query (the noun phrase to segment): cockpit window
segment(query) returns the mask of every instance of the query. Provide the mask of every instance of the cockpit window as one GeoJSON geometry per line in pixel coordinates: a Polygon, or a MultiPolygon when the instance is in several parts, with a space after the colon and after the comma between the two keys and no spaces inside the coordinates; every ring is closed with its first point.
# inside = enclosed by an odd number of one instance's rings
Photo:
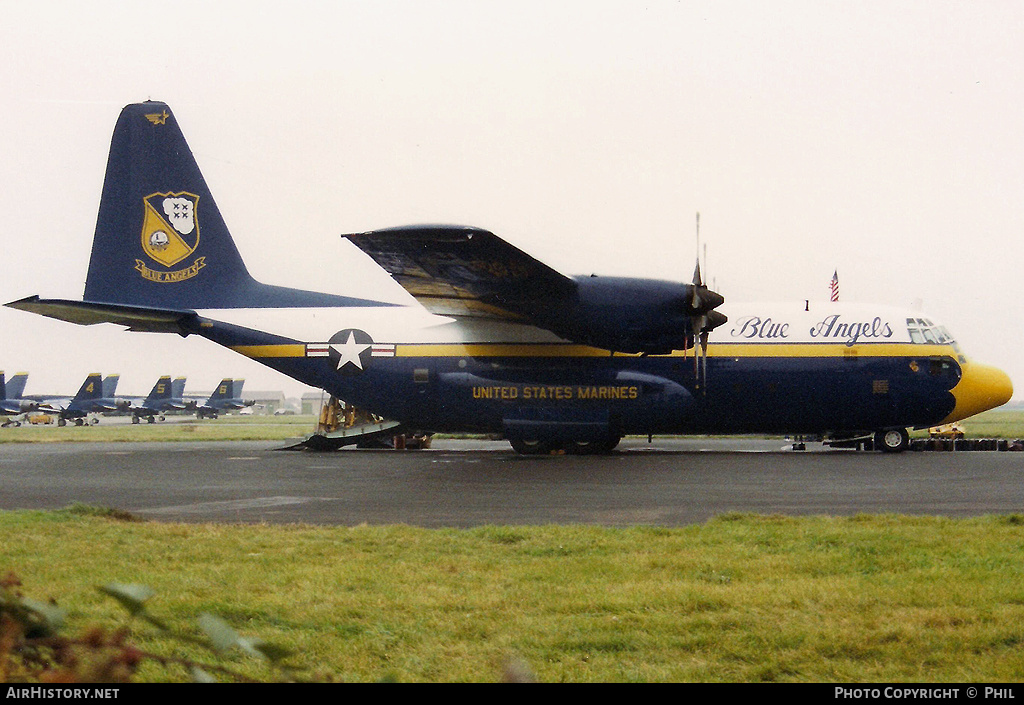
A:
{"type": "Polygon", "coordinates": [[[911,342],[917,344],[948,344],[956,347],[956,343],[954,339],[946,328],[942,326],[933,324],[931,320],[920,318],[907,318],[906,321],[911,342]]]}

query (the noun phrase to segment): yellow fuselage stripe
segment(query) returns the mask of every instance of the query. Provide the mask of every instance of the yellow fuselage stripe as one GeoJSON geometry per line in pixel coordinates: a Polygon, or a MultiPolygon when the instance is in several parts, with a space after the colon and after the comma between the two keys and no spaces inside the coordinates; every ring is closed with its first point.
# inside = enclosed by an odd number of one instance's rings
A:
{"type": "Polygon", "coordinates": [[[278,345],[247,345],[231,346],[230,349],[247,357],[254,358],[274,357],[283,358],[306,357],[306,350],[304,344],[280,344],[278,345]]]}

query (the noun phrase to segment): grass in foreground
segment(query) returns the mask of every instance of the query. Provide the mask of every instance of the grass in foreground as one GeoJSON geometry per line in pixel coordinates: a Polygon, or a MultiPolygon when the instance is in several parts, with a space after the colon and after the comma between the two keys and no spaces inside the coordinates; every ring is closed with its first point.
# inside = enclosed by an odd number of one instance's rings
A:
{"type": "MultiPolygon", "coordinates": [[[[109,582],[138,582],[158,590],[149,611],[176,625],[192,624],[202,611],[222,617],[240,633],[290,647],[317,678],[344,681],[496,681],[508,663],[522,663],[539,681],[644,681],[1011,682],[1024,678],[1024,516],[966,519],[870,517],[796,519],[735,514],[686,528],[489,527],[467,530],[429,530],[400,526],[317,527],[130,523],[81,508],[56,512],[0,512],[0,570],[17,572],[28,596],[55,599],[70,612],[69,628],[122,623],[121,611],[94,588],[109,582]]],[[[182,654],[183,648],[142,623],[133,625],[135,640],[148,651],[182,654]]],[[[187,679],[185,674],[148,666],[140,680],[187,679]]],[[[240,656],[227,665],[260,678],[260,667],[240,656]]]]}

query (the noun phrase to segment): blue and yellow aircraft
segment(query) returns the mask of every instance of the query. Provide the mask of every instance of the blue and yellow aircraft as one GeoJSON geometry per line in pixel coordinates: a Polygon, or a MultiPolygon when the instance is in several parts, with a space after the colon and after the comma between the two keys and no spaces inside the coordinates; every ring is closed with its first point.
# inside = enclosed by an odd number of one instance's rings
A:
{"type": "Polygon", "coordinates": [[[247,403],[241,398],[242,389],[244,385],[244,379],[237,379],[225,378],[220,383],[217,388],[203,404],[196,406],[197,419],[208,418],[216,419],[221,412],[233,410],[240,410],[253,404],[247,403]]]}
{"type": "Polygon", "coordinates": [[[165,412],[175,410],[183,410],[187,407],[183,397],[184,387],[186,379],[182,377],[176,378],[172,381],[170,375],[164,375],[158,379],[148,396],[137,404],[131,404],[132,424],[139,424],[144,417],[148,423],[154,423],[156,419],[165,420],[165,412]]]}
{"type": "Polygon", "coordinates": [[[88,422],[94,425],[100,423],[96,414],[127,409],[131,404],[130,400],[116,398],[115,394],[120,375],[108,375],[105,379],[98,373],[89,373],[74,398],[39,397],[38,411],[57,416],[58,426],[66,426],[68,421],[72,421],[76,426],[81,426],[88,422]]]}
{"type": "Polygon", "coordinates": [[[2,427],[15,426],[20,426],[27,412],[34,410],[37,406],[37,402],[22,397],[27,381],[28,374],[23,372],[15,374],[9,379],[5,379],[5,373],[0,370],[0,416],[6,417],[2,423],[2,427]]]}
{"type": "Polygon", "coordinates": [[[27,298],[7,305],[79,324],[114,323],[136,330],[201,336],[414,431],[502,433],[522,453],[545,452],[557,447],[577,453],[607,452],[626,434],[763,433],[818,435],[837,441],[873,434],[880,449],[898,451],[908,447],[908,429],[955,421],[1007,402],[1013,392],[1005,373],[969,360],[948,331],[931,318],[906,311],[843,304],[731,307],[704,285],[698,269],[691,284],[631,278],[564,276],[483,228],[445,225],[404,226],[344,236],[382,267],[424,307],[415,309],[369,300],[262,284],[250,276],[168,105],[152,102],[126,106],[115,126],[83,301],[27,298]]]}

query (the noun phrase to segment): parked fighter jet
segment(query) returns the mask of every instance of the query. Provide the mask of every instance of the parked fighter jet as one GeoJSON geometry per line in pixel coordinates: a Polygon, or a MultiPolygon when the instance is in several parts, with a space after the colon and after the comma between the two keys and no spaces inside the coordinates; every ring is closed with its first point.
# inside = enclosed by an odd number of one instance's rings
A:
{"type": "Polygon", "coordinates": [[[244,379],[233,379],[227,378],[222,380],[213,394],[203,404],[198,406],[196,411],[198,419],[207,418],[216,419],[219,413],[230,410],[239,410],[251,405],[251,403],[246,403],[241,397],[242,388],[244,384],[244,379]]]}
{"type": "Polygon", "coordinates": [[[171,377],[169,375],[160,377],[147,397],[138,404],[131,407],[132,417],[132,424],[139,424],[142,418],[153,424],[158,417],[161,421],[165,420],[165,412],[172,410],[182,410],[186,408],[186,403],[183,397],[185,382],[185,377],[175,378],[172,383],[171,377]]]}
{"type": "Polygon", "coordinates": [[[27,380],[27,373],[19,373],[13,376],[9,380],[5,380],[4,372],[0,371],[0,416],[5,417],[2,427],[19,426],[25,419],[25,414],[38,406],[36,402],[22,397],[27,380]]]}
{"type": "Polygon", "coordinates": [[[39,402],[38,411],[57,415],[58,426],[65,426],[69,420],[79,427],[87,422],[94,425],[99,423],[98,413],[129,409],[130,401],[114,397],[119,375],[111,375],[102,380],[100,373],[90,373],[76,394],[73,398],[52,398],[39,402]]]}

